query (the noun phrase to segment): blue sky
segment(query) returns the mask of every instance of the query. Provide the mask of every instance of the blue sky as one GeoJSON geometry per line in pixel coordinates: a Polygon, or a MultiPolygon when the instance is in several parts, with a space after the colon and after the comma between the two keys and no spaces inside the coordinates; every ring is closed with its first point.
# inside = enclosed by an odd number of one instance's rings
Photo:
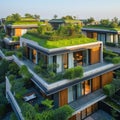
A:
{"type": "Polygon", "coordinates": [[[23,16],[25,13],[36,14],[40,15],[42,19],[44,19],[49,18],[47,19],[54,18],[52,17],[56,14],[58,17],[59,18],[66,15],[70,15],[75,16],[80,19],[83,19],[91,17],[91,16],[95,18],[96,19],[108,18],[111,19],[116,16],[117,17],[120,19],[120,0],[1,0],[0,7],[0,18],[3,17],[5,17],[13,13],[18,13],[23,16]]]}

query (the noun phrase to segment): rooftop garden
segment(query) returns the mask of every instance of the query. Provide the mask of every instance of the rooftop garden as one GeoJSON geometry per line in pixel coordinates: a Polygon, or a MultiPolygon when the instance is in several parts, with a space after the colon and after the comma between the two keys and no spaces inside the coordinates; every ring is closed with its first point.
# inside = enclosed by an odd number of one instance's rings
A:
{"type": "Polygon", "coordinates": [[[26,12],[25,17],[21,17],[21,14],[20,16],[17,12],[16,14],[14,14],[7,16],[5,24],[6,22],[6,24],[19,25],[23,25],[34,24],[38,24],[40,17],[39,15],[32,15],[27,13],[26,12]]]}
{"type": "Polygon", "coordinates": [[[118,19],[119,18],[114,17],[112,20],[106,19],[101,19],[99,23],[100,24],[94,25],[87,25],[82,28],[90,28],[101,29],[108,30],[119,31],[120,29],[120,23],[118,19]]]}
{"type": "Polygon", "coordinates": [[[101,25],[89,25],[82,27],[84,28],[88,28],[99,29],[110,30],[115,31],[119,31],[120,29],[120,27],[119,26],[114,28],[115,27],[101,25]]]}
{"type": "Polygon", "coordinates": [[[76,45],[89,43],[97,41],[96,40],[88,38],[83,35],[82,34],[80,30],[80,26],[78,25],[69,24],[62,26],[59,27],[58,30],[55,30],[53,31],[51,26],[50,25],[46,25],[44,26],[40,24],[38,25],[38,30],[32,30],[27,32],[27,34],[23,35],[23,37],[29,39],[38,43],[39,45],[49,49],[54,48],[58,48],[67,46],[71,46],[76,45]]]}

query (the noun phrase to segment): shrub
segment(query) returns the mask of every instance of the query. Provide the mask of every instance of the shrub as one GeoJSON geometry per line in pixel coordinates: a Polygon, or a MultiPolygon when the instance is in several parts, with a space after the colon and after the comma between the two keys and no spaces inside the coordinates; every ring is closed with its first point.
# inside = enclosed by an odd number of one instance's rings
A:
{"type": "Polygon", "coordinates": [[[116,64],[120,63],[120,57],[115,57],[112,59],[112,63],[116,64]]]}
{"type": "Polygon", "coordinates": [[[75,78],[74,77],[74,68],[69,68],[71,69],[67,69],[64,74],[64,78],[71,79],[75,78]]]}
{"type": "Polygon", "coordinates": [[[81,66],[78,66],[74,68],[74,76],[77,77],[82,77],[83,75],[83,70],[81,66]]]}
{"type": "Polygon", "coordinates": [[[10,81],[13,81],[15,79],[15,75],[9,75],[9,77],[8,77],[10,81]]]}
{"type": "Polygon", "coordinates": [[[53,107],[52,103],[53,105],[53,100],[46,99],[41,102],[44,106],[45,105],[48,109],[51,109],[53,107]]]}
{"type": "Polygon", "coordinates": [[[65,77],[63,78],[72,79],[78,77],[80,77],[80,79],[83,75],[83,70],[81,66],[76,66],[78,67],[71,68],[66,70],[63,76],[65,77]]]}
{"type": "Polygon", "coordinates": [[[110,97],[115,94],[115,86],[112,84],[108,84],[104,86],[103,89],[104,93],[110,97]]]}
{"type": "Polygon", "coordinates": [[[22,59],[23,55],[22,52],[17,52],[16,54],[19,59],[22,59]]]}
{"type": "Polygon", "coordinates": [[[20,37],[16,36],[12,36],[12,40],[14,41],[18,41],[20,37]]]}
{"type": "Polygon", "coordinates": [[[113,57],[117,57],[118,55],[118,54],[111,52],[113,51],[107,50],[104,49],[103,53],[104,57],[108,56],[113,57]]]}
{"type": "Polygon", "coordinates": [[[5,56],[11,56],[16,53],[14,52],[16,51],[7,51],[6,53],[5,51],[5,56]]]}
{"type": "Polygon", "coordinates": [[[19,74],[23,76],[24,78],[28,80],[29,79],[32,77],[32,74],[30,73],[25,65],[22,65],[20,69],[19,74]]]}
{"type": "Polygon", "coordinates": [[[53,120],[68,120],[68,118],[72,115],[73,111],[73,110],[70,106],[66,105],[64,106],[59,108],[54,111],[53,116],[54,116],[53,120]]]}

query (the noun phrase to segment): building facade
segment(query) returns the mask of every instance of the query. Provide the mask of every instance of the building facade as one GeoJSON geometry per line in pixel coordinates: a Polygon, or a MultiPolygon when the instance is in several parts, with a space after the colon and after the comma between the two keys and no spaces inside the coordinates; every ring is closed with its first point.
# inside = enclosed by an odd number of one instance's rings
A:
{"type": "Polygon", "coordinates": [[[84,35],[90,38],[93,38],[99,41],[102,41],[104,43],[102,44],[108,43],[112,43],[116,44],[120,43],[120,31],[114,30],[108,30],[110,29],[106,30],[108,29],[93,28],[82,28],[82,31],[84,35]]]}

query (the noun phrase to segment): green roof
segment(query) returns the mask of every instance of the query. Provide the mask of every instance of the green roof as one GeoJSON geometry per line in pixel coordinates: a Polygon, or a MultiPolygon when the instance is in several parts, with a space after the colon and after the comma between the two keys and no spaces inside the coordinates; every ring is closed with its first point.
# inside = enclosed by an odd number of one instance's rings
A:
{"type": "Polygon", "coordinates": [[[23,35],[23,38],[26,38],[33,41],[37,42],[40,46],[50,49],[55,48],[59,48],[63,47],[76,45],[89,43],[94,42],[96,42],[96,40],[89,38],[85,37],[77,38],[66,39],[58,40],[50,41],[52,40],[43,39],[39,37],[28,34],[23,35]]]}
{"type": "Polygon", "coordinates": [[[85,28],[91,28],[95,29],[108,30],[116,31],[120,31],[120,27],[113,28],[108,26],[96,25],[89,25],[82,27],[85,28]]]}

